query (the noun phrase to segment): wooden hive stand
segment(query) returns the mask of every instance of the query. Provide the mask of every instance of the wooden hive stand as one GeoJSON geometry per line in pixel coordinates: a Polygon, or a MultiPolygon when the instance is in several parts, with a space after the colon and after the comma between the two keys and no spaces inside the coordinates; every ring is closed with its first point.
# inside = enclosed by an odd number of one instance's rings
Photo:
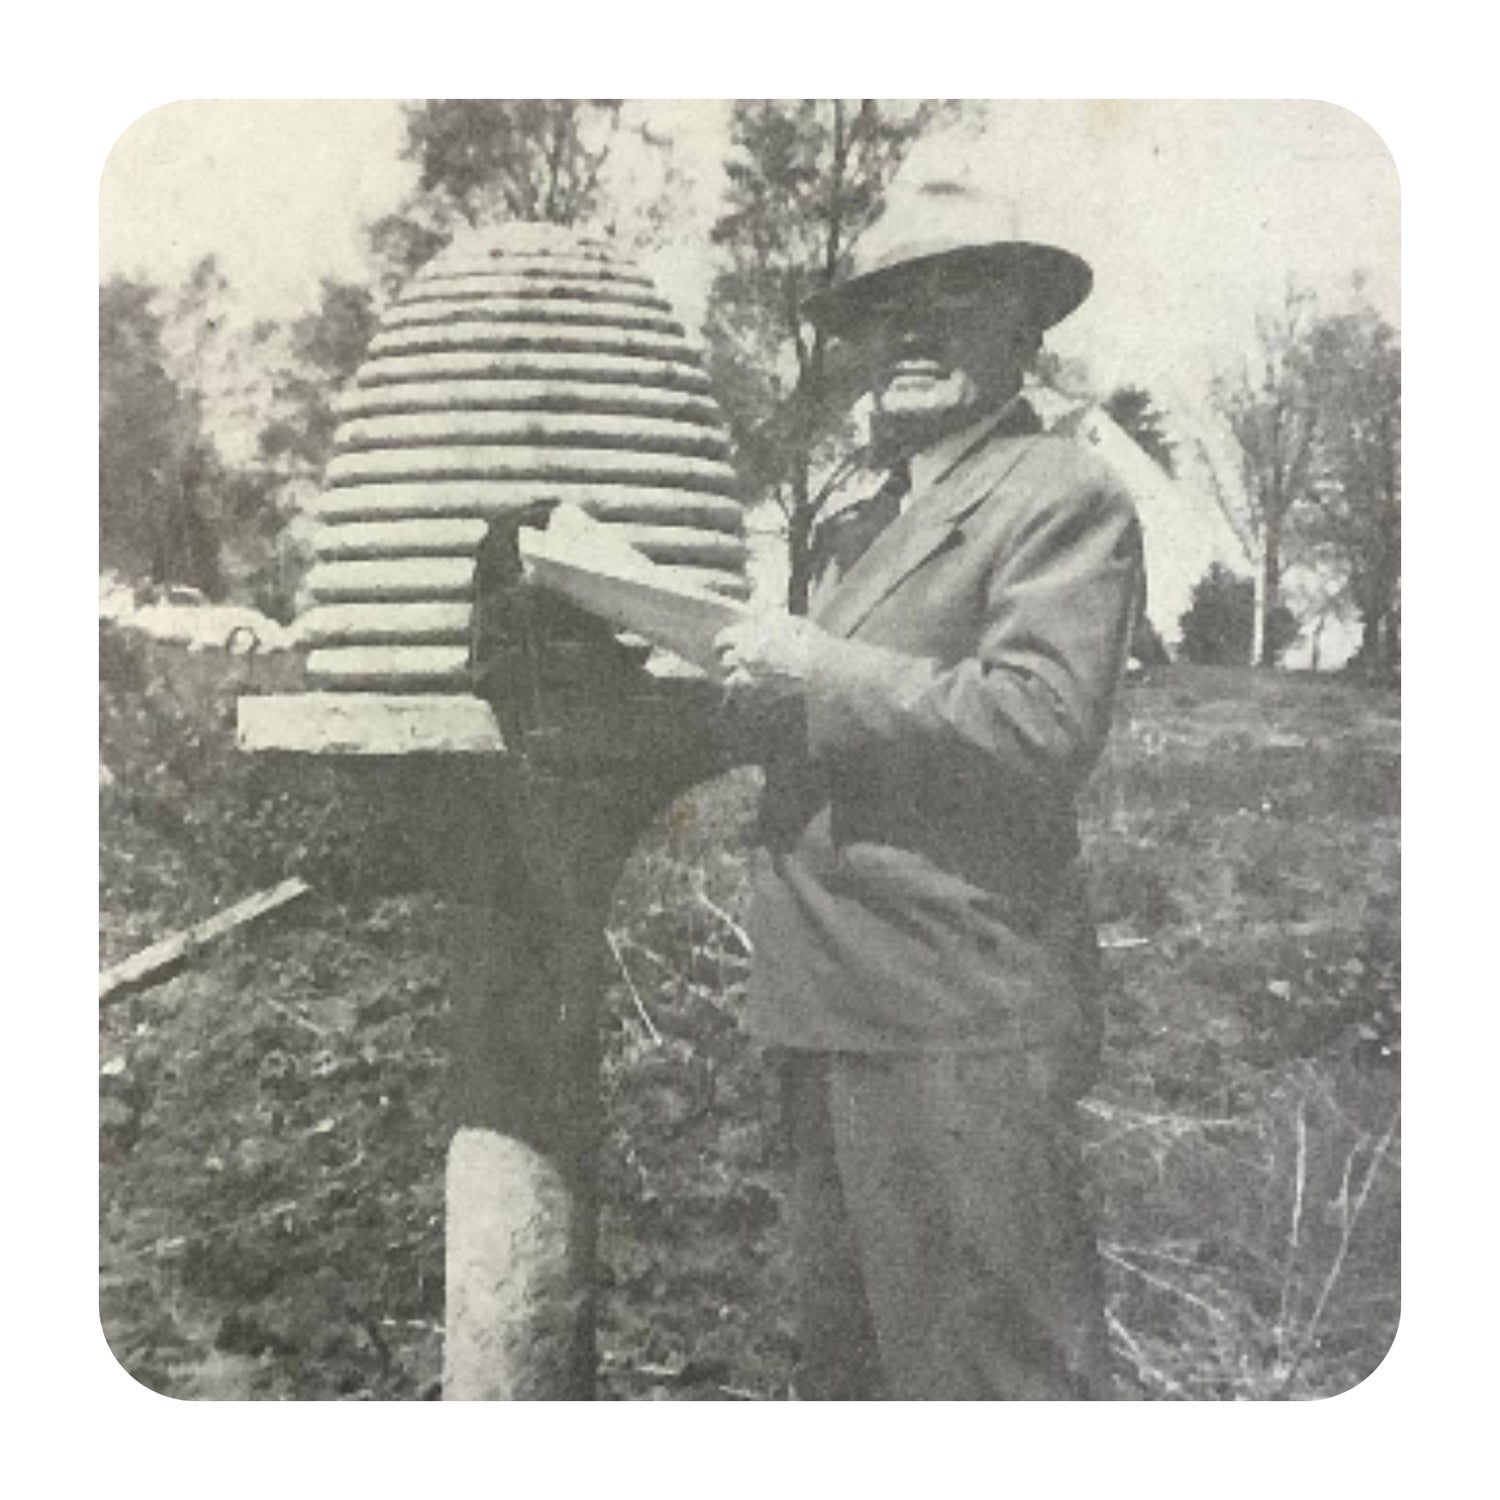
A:
{"type": "Polygon", "coordinates": [[[726,436],[698,356],[651,281],[608,244],[551,226],[515,225],[472,234],[423,267],[390,308],[346,396],[317,511],[322,523],[307,587],[314,604],[299,618],[308,692],[240,700],[239,743],[250,752],[344,758],[388,777],[452,912],[452,1132],[446,1164],[445,1399],[585,1398],[594,1392],[596,1165],[600,1131],[599,1028],[608,905],[625,859],[654,814],[709,770],[705,681],[660,674],[646,648],[616,639],[607,626],[522,581],[516,532],[569,501],[692,582],[743,598],[745,549],[726,436]]]}

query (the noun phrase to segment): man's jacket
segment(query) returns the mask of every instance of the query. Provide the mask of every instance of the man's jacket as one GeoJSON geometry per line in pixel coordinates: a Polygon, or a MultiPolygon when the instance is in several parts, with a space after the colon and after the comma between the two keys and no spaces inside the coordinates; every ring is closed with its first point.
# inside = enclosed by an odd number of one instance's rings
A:
{"type": "Polygon", "coordinates": [[[1132,504],[1112,475],[1071,439],[1041,435],[1024,407],[1023,420],[995,423],[952,462],[916,484],[902,513],[843,574],[829,561],[814,583],[810,615],[826,632],[795,731],[769,756],[749,926],[755,950],[749,1002],[751,1030],[767,1045],[830,1050],[1026,1049],[1049,1076],[1060,1070],[1081,1088],[1098,1043],[1097,956],[1079,867],[1074,799],[1104,746],[1143,588],[1140,531],[1132,504]]]}

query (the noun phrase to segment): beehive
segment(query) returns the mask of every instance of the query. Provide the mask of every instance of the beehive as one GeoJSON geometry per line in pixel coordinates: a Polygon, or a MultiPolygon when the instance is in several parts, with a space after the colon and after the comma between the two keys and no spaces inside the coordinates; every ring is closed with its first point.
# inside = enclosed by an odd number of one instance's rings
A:
{"type": "Polygon", "coordinates": [[[370,720],[371,694],[412,725],[437,710],[436,698],[472,693],[476,554],[493,521],[554,502],[574,502],[650,556],[701,584],[742,598],[746,592],[742,524],[725,431],[699,356],[650,278],[609,243],[551,225],[510,225],[458,240],[414,276],[387,312],[350,389],[338,402],[335,448],[315,510],[321,522],[307,586],[313,603],[298,623],[310,692],[300,708],[283,704],[276,730],[269,705],[242,704],[242,740],[252,748],[300,748],[312,719],[370,720]]]}

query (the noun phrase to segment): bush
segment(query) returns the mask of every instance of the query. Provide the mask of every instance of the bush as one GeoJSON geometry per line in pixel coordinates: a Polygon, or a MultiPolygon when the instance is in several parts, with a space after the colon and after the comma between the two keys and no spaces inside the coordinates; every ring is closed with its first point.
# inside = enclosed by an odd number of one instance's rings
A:
{"type": "Polygon", "coordinates": [[[101,902],[106,914],[106,962],[117,945],[131,946],[151,927],[176,929],[224,903],[297,872],[326,894],[336,897],[411,889],[420,879],[416,858],[402,830],[397,809],[372,805],[353,778],[326,766],[297,768],[241,753],[234,744],[236,701],[243,694],[294,688],[299,668],[289,656],[233,658],[222,652],[193,652],[102,620],[100,624],[101,902]]]}
{"type": "MultiPolygon", "coordinates": [[[[1254,634],[1255,584],[1215,562],[1194,588],[1190,607],[1179,619],[1183,657],[1193,663],[1212,665],[1251,665],[1254,634]]],[[[1278,605],[1271,613],[1267,625],[1273,656],[1278,659],[1296,640],[1300,630],[1295,617],[1285,605],[1278,605]]]]}

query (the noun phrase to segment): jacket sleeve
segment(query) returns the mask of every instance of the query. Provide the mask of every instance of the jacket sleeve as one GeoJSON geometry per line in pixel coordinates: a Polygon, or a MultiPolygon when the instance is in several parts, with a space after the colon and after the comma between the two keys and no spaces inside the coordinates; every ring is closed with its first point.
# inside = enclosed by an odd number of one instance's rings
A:
{"type": "Polygon", "coordinates": [[[806,696],[808,748],[815,761],[887,756],[920,765],[927,776],[982,774],[1002,778],[1014,788],[1050,795],[1073,792],[1095,764],[1106,739],[1143,584],[1141,535],[1132,503],[1106,477],[1091,470],[1037,507],[986,574],[983,619],[973,654],[950,665],[853,639],[831,638],[820,653],[806,696]]]}

